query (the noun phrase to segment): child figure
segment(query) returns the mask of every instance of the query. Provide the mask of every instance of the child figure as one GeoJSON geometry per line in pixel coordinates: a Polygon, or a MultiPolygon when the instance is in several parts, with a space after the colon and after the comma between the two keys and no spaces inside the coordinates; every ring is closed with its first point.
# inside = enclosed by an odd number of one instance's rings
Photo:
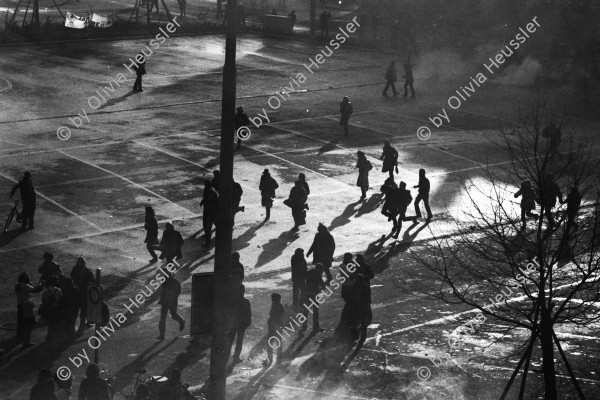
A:
{"type": "Polygon", "coordinates": [[[280,329],[284,321],[285,309],[281,303],[281,295],[277,293],[272,293],[271,296],[272,303],[268,323],[268,335],[267,358],[262,364],[266,366],[273,364],[273,345],[278,343],[279,344],[276,348],[278,353],[277,356],[277,362],[279,365],[282,361],[282,344],[277,334],[277,330],[280,329]],[[272,337],[277,338],[277,341],[271,340],[272,337]]]}

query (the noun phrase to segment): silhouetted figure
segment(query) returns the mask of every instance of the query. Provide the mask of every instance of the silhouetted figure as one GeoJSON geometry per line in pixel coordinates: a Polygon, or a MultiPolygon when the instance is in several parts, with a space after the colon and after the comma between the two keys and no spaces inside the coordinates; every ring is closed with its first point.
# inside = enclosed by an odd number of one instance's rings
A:
{"type": "Polygon", "coordinates": [[[361,190],[361,198],[363,201],[366,197],[366,193],[369,188],[369,172],[373,167],[370,161],[366,157],[363,151],[357,151],[357,158],[358,158],[356,167],[359,171],[357,180],[356,184],[361,190]]]}
{"type": "Polygon", "coordinates": [[[164,340],[165,336],[166,321],[167,313],[169,313],[173,319],[179,323],[179,330],[183,331],[185,324],[184,318],[177,313],[178,303],[178,299],[181,292],[181,286],[178,280],[175,279],[172,272],[166,272],[169,276],[161,286],[161,291],[159,303],[161,306],[161,311],[159,323],[159,335],[158,340],[164,340]]]}
{"type": "Polygon", "coordinates": [[[560,204],[567,204],[567,208],[566,212],[567,216],[567,224],[566,231],[570,231],[572,227],[574,232],[577,230],[579,226],[576,222],[576,217],[581,205],[582,196],[575,185],[570,190],[565,200],[560,204]]]}
{"type": "Polygon", "coordinates": [[[245,277],[244,267],[240,260],[241,257],[238,251],[231,254],[231,266],[230,270],[232,278],[236,276],[240,284],[242,283],[245,277]]]}
{"type": "MultiPolygon", "coordinates": [[[[285,313],[285,309],[281,303],[281,296],[277,293],[272,293],[271,298],[272,302],[268,322],[267,320],[268,334],[268,338],[274,337],[278,338],[277,334],[277,330],[281,328],[283,324],[285,313]]],[[[267,359],[262,363],[265,365],[271,365],[273,362],[273,348],[271,347],[271,343],[276,341],[268,341],[267,350],[267,359]]],[[[277,350],[277,363],[282,363],[282,349],[283,345],[280,341],[277,350]]]]}
{"type": "Polygon", "coordinates": [[[329,35],[329,21],[331,20],[332,16],[330,12],[326,10],[325,10],[319,15],[321,30],[321,36],[327,39],[329,35]]]}
{"type": "Polygon", "coordinates": [[[209,181],[205,181],[204,184],[203,198],[200,205],[204,207],[203,212],[203,225],[205,241],[204,246],[209,248],[212,236],[212,228],[216,220],[219,206],[219,199],[217,191],[214,189],[209,181]]]}
{"type": "MultiPolygon", "coordinates": [[[[306,177],[304,173],[299,173],[298,177],[298,181],[300,182],[302,187],[306,193],[307,196],[310,195],[310,189],[308,184],[306,181],[306,177]]],[[[306,207],[307,209],[309,208],[307,207],[306,207]]]]}
{"type": "Polygon", "coordinates": [[[57,263],[53,261],[54,257],[52,253],[44,252],[43,256],[44,262],[38,267],[38,271],[41,275],[40,279],[40,283],[46,280],[51,276],[59,277],[63,275],[62,268],[57,263]]]}
{"type": "MultiPolygon", "coordinates": [[[[358,336],[360,346],[364,343],[367,337],[367,329],[372,321],[371,296],[371,290],[369,280],[370,280],[361,273],[354,276],[354,289],[352,294],[354,305],[353,309],[355,318],[352,325],[360,329],[358,336]]],[[[352,339],[356,339],[356,335],[353,328],[352,335],[352,339]]]]}
{"type": "Polygon", "coordinates": [[[283,203],[290,207],[292,211],[292,215],[294,220],[294,226],[292,229],[294,232],[299,230],[299,226],[306,224],[306,213],[305,209],[307,198],[307,194],[300,181],[296,181],[294,186],[291,190],[288,199],[283,203]]]}
{"type": "Polygon", "coordinates": [[[314,253],[313,258],[313,264],[319,263],[323,265],[325,274],[326,274],[328,284],[333,279],[330,270],[332,263],[336,245],[333,237],[325,225],[319,222],[318,231],[315,235],[313,242],[307,253],[307,257],[314,253]]]}
{"type": "Polygon", "coordinates": [[[396,191],[398,187],[392,178],[387,178],[383,185],[381,186],[380,191],[384,193],[385,199],[382,209],[381,214],[388,218],[388,221],[393,221],[393,227],[391,233],[392,235],[395,231],[397,226],[397,218],[398,212],[395,200],[396,191]]]}
{"type": "Polygon", "coordinates": [[[184,244],[184,240],[180,232],[174,229],[173,223],[167,222],[159,245],[162,252],[160,258],[165,259],[166,258],[167,262],[172,262],[174,258],[178,259],[182,258],[182,252],[181,248],[184,244]]]}
{"type": "Polygon", "coordinates": [[[157,219],[156,221],[155,213],[152,207],[146,205],[145,210],[145,223],[144,228],[146,231],[146,236],[144,242],[148,251],[152,257],[149,263],[154,263],[158,261],[158,257],[155,251],[156,248],[159,243],[158,237],[158,233],[159,229],[157,219]]]}
{"type": "Polygon", "coordinates": [[[75,326],[79,312],[79,300],[80,296],[78,288],[70,277],[62,277],[59,282],[58,286],[61,290],[62,296],[59,302],[59,309],[63,326],[62,329],[64,330],[66,342],[70,344],[74,342],[76,337],[76,333],[75,326]]]}
{"type": "Polygon", "coordinates": [[[211,181],[211,184],[214,190],[218,193],[220,188],[220,171],[218,170],[214,170],[213,173],[213,177],[211,181]]]}
{"type": "Polygon", "coordinates": [[[241,146],[242,140],[239,133],[238,132],[239,129],[243,127],[248,127],[250,124],[250,120],[247,114],[244,112],[243,107],[239,106],[237,110],[235,117],[235,121],[234,121],[236,133],[238,138],[237,145],[237,150],[239,150],[241,146]]]}
{"type": "Polygon", "coordinates": [[[62,337],[62,314],[59,306],[62,296],[62,292],[58,286],[58,278],[55,276],[50,276],[45,282],[45,286],[42,293],[42,303],[39,312],[42,318],[48,322],[47,334],[45,339],[49,347],[54,348],[59,348],[62,337]]]}
{"type": "Polygon", "coordinates": [[[538,215],[532,212],[536,208],[536,204],[537,194],[535,190],[532,186],[530,180],[524,180],[520,186],[520,190],[515,193],[514,196],[516,198],[522,196],[520,205],[521,211],[521,217],[522,225],[521,230],[526,230],[526,217],[533,217],[537,220],[538,215]]]}
{"type": "Polygon", "coordinates": [[[555,222],[553,217],[552,210],[555,206],[558,199],[562,204],[563,201],[562,194],[559,187],[555,181],[554,183],[554,178],[552,174],[547,174],[545,178],[544,183],[543,196],[540,203],[542,204],[544,211],[544,215],[548,220],[548,226],[551,230],[555,222]]]}
{"type": "Polygon", "coordinates": [[[404,65],[404,74],[403,78],[405,78],[404,89],[404,93],[403,97],[407,97],[408,92],[408,88],[410,88],[411,92],[411,98],[415,98],[415,91],[413,85],[414,81],[412,65],[411,66],[410,62],[406,62],[404,65]]]}
{"type": "Polygon", "coordinates": [[[352,113],[353,113],[353,109],[352,105],[347,96],[345,96],[340,104],[340,115],[341,113],[340,121],[340,125],[344,127],[344,136],[348,136],[348,127],[349,119],[352,113]]]}
{"type": "Polygon", "coordinates": [[[409,190],[406,189],[406,183],[401,181],[399,187],[395,192],[394,199],[398,213],[398,218],[396,227],[395,231],[391,237],[398,238],[402,225],[402,221],[411,221],[416,222],[416,217],[407,217],[406,214],[407,209],[410,204],[412,200],[412,197],[409,190]]]}
{"type": "Polygon", "coordinates": [[[58,399],[55,393],[55,389],[54,385],[53,374],[49,369],[41,369],[38,374],[37,380],[36,384],[32,387],[29,399],[32,400],[58,400],[58,399]]]}
{"type": "Polygon", "coordinates": [[[395,86],[395,82],[397,81],[397,74],[395,65],[395,61],[391,61],[386,71],[385,77],[386,81],[386,85],[384,89],[382,94],[387,97],[387,92],[390,86],[395,97],[398,93],[395,86]]]}
{"type": "Polygon", "coordinates": [[[240,206],[241,198],[243,194],[243,190],[240,184],[234,181],[233,179],[232,184],[232,221],[234,224],[236,212],[245,212],[245,206],[240,206]]]}
{"type": "Polygon", "coordinates": [[[307,262],[304,256],[304,250],[301,248],[297,248],[295,252],[291,259],[291,277],[293,288],[293,305],[298,306],[300,300],[304,294],[306,290],[306,284],[307,262]]]}
{"type": "Polygon", "coordinates": [[[34,218],[36,206],[36,193],[32,183],[31,172],[26,171],[21,181],[13,186],[9,196],[11,199],[18,188],[22,203],[22,211],[20,215],[22,227],[23,230],[30,229],[34,229],[34,218]]]}
{"type": "Polygon", "coordinates": [[[95,282],[95,278],[93,273],[86,265],[86,263],[83,257],[78,257],[77,261],[70,274],[71,279],[78,288],[79,298],[80,321],[77,333],[77,335],[81,335],[87,326],[88,327],[92,325],[87,322],[87,293],[88,285],[95,282]]]}
{"type": "Polygon", "coordinates": [[[244,297],[245,291],[245,286],[241,284],[240,295],[236,308],[237,313],[236,318],[236,331],[230,334],[230,347],[232,346],[234,337],[236,337],[236,345],[232,359],[235,364],[243,361],[240,358],[246,329],[251,325],[251,317],[252,315],[250,301],[244,297]]]}
{"type": "Polygon", "coordinates": [[[370,265],[366,263],[365,258],[364,260],[364,255],[360,254],[356,255],[356,264],[358,264],[358,266],[356,270],[353,274],[352,276],[355,276],[359,274],[363,275],[369,281],[374,278],[374,274],[370,265]]]}
{"type": "Polygon", "coordinates": [[[553,157],[554,156],[561,156],[558,150],[558,148],[561,142],[561,130],[553,123],[543,129],[542,133],[542,137],[546,138],[548,141],[549,154],[553,157]]]}
{"type": "MultiPolygon", "coordinates": [[[[321,290],[326,288],[327,284],[322,279],[323,272],[324,268],[322,264],[317,263],[314,268],[306,273],[306,294],[302,300],[303,308],[302,313],[306,318],[309,312],[311,312],[313,317],[313,332],[317,332],[324,331],[320,328],[319,319],[319,305],[315,298],[321,291],[321,290]]],[[[302,334],[307,330],[308,324],[308,318],[305,320],[299,333],[302,334]]]]}
{"type": "Polygon", "coordinates": [[[265,220],[270,220],[270,212],[273,205],[273,200],[276,195],[276,190],[279,186],[275,180],[270,174],[268,169],[265,169],[262,175],[260,180],[259,189],[261,193],[261,205],[266,208],[266,215],[265,220]]]}
{"type": "Polygon", "coordinates": [[[43,290],[43,286],[39,285],[34,288],[31,283],[29,275],[25,272],[22,272],[18,277],[15,287],[15,292],[17,300],[17,337],[24,348],[32,346],[31,333],[36,323],[35,310],[34,312],[35,306],[31,299],[30,294],[33,293],[38,293],[43,290]]]}
{"type": "Polygon", "coordinates": [[[108,382],[104,379],[100,378],[100,367],[96,364],[89,364],[86,370],[86,378],[82,380],[79,389],[78,400],[110,400],[110,394],[108,382]]]}
{"type": "MultiPolygon", "coordinates": [[[[142,83],[142,76],[146,74],[146,64],[145,59],[141,53],[138,55],[141,56],[141,62],[134,64],[133,68],[136,73],[136,79],[134,83],[133,90],[133,92],[143,92],[142,83]]],[[[137,60],[138,56],[137,58],[136,56],[136,62],[137,60]]]]}
{"type": "Polygon", "coordinates": [[[153,8],[156,7],[156,11],[154,12],[158,13],[159,9],[158,4],[158,0],[150,0],[150,7],[149,12],[152,12],[153,8]]]}
{"type": "Polygon", "coordinates": [[[186,7],[187,3],[186,0],[178,0],[178,3],[180,11],[180,15],[182,16],[186,16],[186,7]]]}
{"type": "Polygon", "coordinates": [[[419,181],[418,185],[415,185],[414,188],[418,188],[418,194],[414,202],[415,213],[417,218],[421,218],[422,215],[419,206],[420,201],[422,200],[424,204],[427,214],[427,221],[431,220],[432,214],[429,204],[430,183],[426,175],[425,169],[419,169],[419,181]]]}
{"type": "Polygon", "coordinates": [[[397,163],[398,165],[398,153],[395,148],[392,147],[389,141],[386,140],[384,143],[383,151],[380,158],[383,162],[382,172],[388,172],[391,179],[395,178],[394,177],[394,168],[398,173],[397,163]]]}

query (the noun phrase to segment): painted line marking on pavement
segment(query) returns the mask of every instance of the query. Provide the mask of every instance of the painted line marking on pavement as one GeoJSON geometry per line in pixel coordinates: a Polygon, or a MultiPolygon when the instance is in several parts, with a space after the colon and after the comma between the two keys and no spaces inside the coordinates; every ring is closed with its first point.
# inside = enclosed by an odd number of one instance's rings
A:
{"type": "Polygon", "coordinates": [[[279,384],[272,384],[264,382],[253,381],[237,377],[233,380],[238,381],[255,384],[272,388],[279,388],[298,391],[325,395],[329,397],[332,396],[336,398],[342,397],[343,398],[365,400],[372,400],[374,397],[363,397],[341,394],[334,394],[323,391],[297,387],[287,385],[279,384]]]}

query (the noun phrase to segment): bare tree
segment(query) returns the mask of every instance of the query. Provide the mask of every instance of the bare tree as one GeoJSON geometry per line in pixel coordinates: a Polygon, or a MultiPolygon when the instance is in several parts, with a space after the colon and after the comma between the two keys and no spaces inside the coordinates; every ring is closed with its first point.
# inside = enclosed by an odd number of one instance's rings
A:
{"type": "Polygon", "coordinates": [[[551,109],[537,82],[532,85],[529,107],[512,130],[501,130],[498,142],[498,154],[507,155],[509,162],[499,166],[486,165],[478,178],[463,177],[462,182],[465,203],[462,215],[453,217],[459,236],[435,240],[420,254],[413,253],[422,269],[411,274],[402,286],[428,295],[448,303],[467,305],[479,311],[476,326],[505,333],[520,328],[528,331],[529,339],[515,350],[521,357],[501,397],[505,399],[519,371],[523,369],[519,398],[524,396],[528,371],[536,342],[540,344],[546,400],[557,400],[556,372],[554,359],[557,349],[581,399],[585,398],[555,332],[563,323],[586,326],[600,318],[595,305],[600,299],[600,260],[598,253],[600,231],[598,205],[600,190],[597,173],[600,165],[593,157],[591,144],[577,139],[576,132],[568,132],[560,145],[551,127],[553,123],[558,131],[566,131],[565,119],[551,109]],[[520,210],[513,197],[521,182],[528,180],[537,192],[536,200],[539,217],[532,215],[524,223],[528,225],[523,229],[520,210]],[[568,201],[564,198],[553,208],[553,197],[562,197],[555,192],[554,181],[558,182],[563,193],[569,192],[568,201]],[[577,205],[577,197],[570,189],[576,186],[585,201],[580,211],[577,205]],[[482,324],[488,320],[493,321],[502,328],[482,324]]]}

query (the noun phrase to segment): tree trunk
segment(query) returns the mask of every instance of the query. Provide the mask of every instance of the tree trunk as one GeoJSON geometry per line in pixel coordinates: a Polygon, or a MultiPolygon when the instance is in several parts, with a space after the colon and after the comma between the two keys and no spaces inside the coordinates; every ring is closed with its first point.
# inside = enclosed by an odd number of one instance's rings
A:
{"type": "Polygon", "coordinates": [[[540,341],[542,349],[543,362],[542,366],[543,370],[545,387],[545,400],[557,400],[556,379],[554,360],[553,328],[552,324],[550,311],[543,305],[541,313],[540,336],[540,341]]]}

